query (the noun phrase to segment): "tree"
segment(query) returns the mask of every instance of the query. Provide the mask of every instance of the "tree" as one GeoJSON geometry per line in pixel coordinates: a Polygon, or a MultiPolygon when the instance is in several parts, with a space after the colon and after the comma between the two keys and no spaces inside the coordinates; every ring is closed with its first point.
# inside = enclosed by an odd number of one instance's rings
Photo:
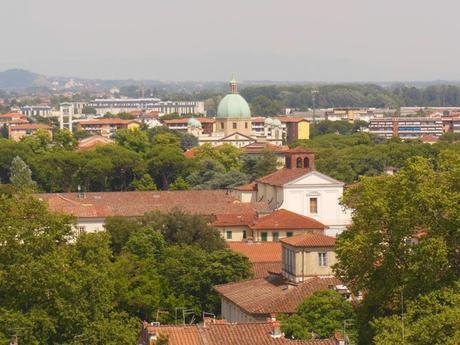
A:
{"type": "Polygon", "coordinates": [[[0,132],[0,137],[7,139],[9,138],[9,132],[8,128],[6,124],[5,124],[1,127],[0,132]]]}
{"type": "Polygon", "coordinates": [[[75,149],[78,143],[77,139],[73,136],[72,132],[68,130],[64,129],[65,130],[58,130],[55,134],[54,132],[53,141],[54,145],[58,148],[67,150],[71,150],[75,149]]]}
{"type": "Polygon", "coordinates": [[[26,163],[17,155],[13,160],[11,164],[10,171],[10,182],[14,185],[17,190],[24,191],[33,191],[36,187],[36,183],[32,179],[32,173],[30,169],[26,163]]]}
{"type": "Polygon", "coordinates": [[[251,107],[252,113],[261,116],[273,116],[279,114],[281,109],[277,103],[269,98],[263,95],[254,98],[251,102],[251,107]]]}
{"type": "Polygon", "coordinates": [[[413,157],[397,175],[372,178],[366,177],[345,192],[344,201],[353,211],[353,223],[348,230],[338,237],[336,251],[339,261],[335,268],[336,274],[355,292],[366,291],[359,315],[362,341],[370,341],[369,323],[372,319],[397,313],[401,308],[401,293],[409,300],[443,287],[451,285],[460,274],[460,259],[458,251],[460,219],[460,196],[457,192],[460,185],[460,155],[454,151],[440,155],[439,170],[435,170],[429,160],[419,157],[413,157]],[[418,238],[416,246],[411,241],[418,238]]]}
{"type": "Polygon", "coordinates": [[[204,144],[195,149],[195,159],[200,160],[210,159],[218,161],[224,167],[226,171],[235,170],[239,170],[240,166],[240,161],[241,151],[233,145],[229,144],[224,144],[214,148],[209,144],[204,144]]]}
{"type": "Polygon", "coordinates": [[[139,231],[143,228],[142,224],[136,220],[123,217],[107,217],[105,223],[105,228],[110,236],[110,245],[113,255],[119,255],[124,247],[128,241],[132,233],[139,231]]]}
{"type": "Polygon", "coordinates": [[[48,131],[47,131],[43,129],[39,129],[37,132],[32,135],[22,138],[21,141],[27,145],[36,153],[41,153],[47,151],[50,146],[51,142],[51,137],[48,131]]]}
{"type": "Polygon", "coordinates": [[[88,115],[92,115],[97,114],[97,110],[93,107],[89,106],[86,106],[82,108],[82,114],[88,115]]]}
{"type": "Polygon", "coordinates": [[[141,178],[137,180],[133,180],[131,183],[131,186],[134,190],[139,191],[153,191],[157,190],[157,187],[155,183],[150,175],[146,173],[141,178]]]}
{"type": "MultiPolygon", "coordinates": [[[[347,301],[341,294],[333,290],[321,290],[315,292],[304,300],[299,306],[296,312],[293,316],[287,317],[282,322],[284,332],[287,338],[304,339],[310,339],[318,337],[323,339],[328,338],[336,331],[342,331],[344,321],[352,321],[354,317],[353,308],[351,302],[347,301]]],[[[347,336],[353,335],[353,330],[348,329],[347,336]]]]}
{"type": "Polygon", "coordinates": [[[138,129],[121,129],[116,132],[113,136],[116,142],[122,146],[136,152],[145,152],[149,144],[148,138],[145,132],[138,129]]]}
{"type": "Polygon", "coordinates": [[[188,190],[190,187],[183,177],[179,176],[169,187],[169,189],[173,191],[176,190],[188,190]]]}
{"type": "Polygon", "coordinates": [[[196,245],[208,251],[225,248],[225,243],[217,229],[210,226],[208,217],[186,213],[179,209],[175,209],[168,213],[153,212],[146,215],[142,220],[144,224],[149,224],[153,229],[157,229],[161,232],[168,243],[177,244],[185,244],[196,245]]]}
{"type": "Polygon", "coordinates": [[[403,332],[402,325],[401,315],[394,315],[377,319],[372,323],[376,333],[374,340],[376,345],[398,345],[402,343],[402,334],[404,333],[404,343],[410,345],[439,345],[443,344],[452,345],[458,344],[458,339],[460,332],[460,327],[459,323],[460,315],[460,280],[456,284],[450,287],[437,290],[408,302],[405,306],[404,319],[404,330],[403,332]]]}
{"type": "Polygon", "coordinates": [[[260,177],[265,176],[277,170],[278,164],[278,159],[276,155],[272,152],[268,150],[264,150],[261,155],[255,157],[248,155],[242,157],[243,162],[241,170],[247,175],[249,175],[251,180],[254,180],[260,177]]]}

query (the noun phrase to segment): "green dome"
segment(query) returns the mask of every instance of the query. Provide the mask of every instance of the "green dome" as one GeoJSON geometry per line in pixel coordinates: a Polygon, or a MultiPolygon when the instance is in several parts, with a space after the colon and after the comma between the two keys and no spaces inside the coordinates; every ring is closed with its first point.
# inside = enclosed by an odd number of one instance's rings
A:
{"type": "Polygon", "coordinates": [[[188,121],[188,127],[190,127],[201,128],[202,126],[200,121],[194,118],[190,118],[188,121]]]}
{"type": "Polygon", "coordinates": [[[250,109],[248,104],[244,98],[238,94],[228,94],[221,100],[218,106],[217,114],[217,118],[250,118],[251,114],[250,109]]]}
{"type": "Polygon", "coordinates": [[[277,127],[281,127],[282,124],[280,120],[276,119],[274,119],[273,122],[273,126],[277,127]]]}

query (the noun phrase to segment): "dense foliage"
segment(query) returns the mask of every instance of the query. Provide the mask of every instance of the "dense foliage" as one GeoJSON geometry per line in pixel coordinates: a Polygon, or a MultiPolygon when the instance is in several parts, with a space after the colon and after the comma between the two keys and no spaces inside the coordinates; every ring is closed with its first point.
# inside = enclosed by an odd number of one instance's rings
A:
{"type": "MultiPolygon", "coordinates": [[[[432,160],[421,157],[414,157],[409,160],[401,171],[394,176],[364,177],[356,184],[346,190],[343,201],[353,210],[353,223],[348,230],[338,237],[336,251],[340,261],[335,268],[338,275],[355,292],[364,291],[364,299],[359,309],[358,315],[362,343],[368,343],[373,336],[369,322],[381,318],[390,317],[389,321],[377,322],[377,333],[381,333],[381,339],[385,339],[383,333],[391,323],[391,316],[399,314],[405,307],[402,301],[411,301],[406,308],[416,308],[416,301],[439,289],[454,287],[460,276],[460,257],[458,249],[460,245],[460,150],[445,150],[438,157],[434,165],[432,160]]],[[[413,314],[411,322],[415,323],[426,316],[413,314]]],[[[447,324],[438,326],[443,329],[451,320],[440,315],[439,319],[447,324]]],[[[459,328],[451,330],[450,334],[458,334],[459,328]]]]}
{"type": "Polygon", "coordinates": [[[345,336],[354,341],[355,334],[354,325],[354,313],[352,304],[348,301],[339,293],[333,290],[320,290],[305,299],[298,307],[295,314],[282,319],[283,330],[287,338],[298,339],[314,339],[318,338],[325,339],[331,337],[336,332],[343,332],[345,327],[345,336]]]}
{"type": "MultiPolygon", "coordinates": [[[[212,290],[212,285],[250,278],[250,266],[247,259],[224,248],[216,229],[208,228],[199,233],[205,221],[197,216],[186,216],[183,222],[174,215],[151,215],[139,221],[115,219],[107,221],[108,232],[87,234],[74,237],[71,226],[72,217],[48,213],[44,204],[31,196],[12,194],[2,194],[0,201],[0,277],[0,342],[7,343],[11,336],[17,335],[21,344],[67,344],[126,345],[135,343],[141,320],[175,321],[175,308],[182,307],[192,310],[199,319],[202,311],[218,313],[218,297],[212,290]],[[195,238],[183,241],[188,231],[195,238]],[[205,238],[214,238],[219,240],[206,242],[205,238]]],[[[178,318],[183,319],[180,312],[178,318]]]]}

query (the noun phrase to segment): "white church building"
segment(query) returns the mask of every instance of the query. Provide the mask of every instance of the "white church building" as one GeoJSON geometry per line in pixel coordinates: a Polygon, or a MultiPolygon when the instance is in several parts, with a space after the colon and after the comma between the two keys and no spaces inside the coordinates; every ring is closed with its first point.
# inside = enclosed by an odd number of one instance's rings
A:
{"type": "Polygon", "coordinates": [[[343,207],[340,202],[343,193],[344,183],[334,179],[315,170],[315,157],[313,152],[305,148],[297,147],[286,152],[285,167],[271,174],[258,179],[251,188],[241,188],[237,190],[241,201],[266,202],[272,210],[285,209],[298,214],[312,218],[327,226],[325,234],[331,236],[336,236],[346,229],[351,223],[351,212],[343,207]]]}

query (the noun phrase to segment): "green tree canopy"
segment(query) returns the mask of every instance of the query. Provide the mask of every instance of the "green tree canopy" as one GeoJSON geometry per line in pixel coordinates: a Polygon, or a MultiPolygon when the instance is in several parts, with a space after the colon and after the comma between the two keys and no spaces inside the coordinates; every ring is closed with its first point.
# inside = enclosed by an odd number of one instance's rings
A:
{"type": "Polygon", "coordinates": [[[24,191],[33,191],[36,187],[36,183],[32,179],[32,173],[30,169],[26,163],[17,155],[13,160],[11,164],[10,171],[10,181],[17,190],[24,191]]]}

